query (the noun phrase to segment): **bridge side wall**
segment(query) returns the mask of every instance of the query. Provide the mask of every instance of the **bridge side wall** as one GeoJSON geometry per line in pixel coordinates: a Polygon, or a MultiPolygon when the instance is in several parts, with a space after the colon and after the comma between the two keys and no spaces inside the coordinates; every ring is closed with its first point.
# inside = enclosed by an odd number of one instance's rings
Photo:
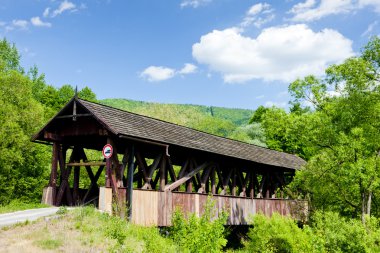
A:
{"type": "MultiPolygon", "coordinates": [[[[185,213],[194,213],[198,216],[202,214],[205,205],[209,196],[206,194],[191,193],[173,192],[165,192],[145,190],[133,190],[132,217],[132,222],[139,225],[148,226],[170,226],[172,214],[178,207],[185,213]]],[[[209,197],[215,202],[215,211],[217,215],[225,210],[229,215],[226,225],[245,225],[249,224],[252,215],[259,213],[269,216],[276,212],[284,216],[290,216],[297,219],[302,219],[306,216],[308,207],[307,202],[305,201],[278,199],[253,199],[241,197],[236,197],[217,195],[209,197]]]]}

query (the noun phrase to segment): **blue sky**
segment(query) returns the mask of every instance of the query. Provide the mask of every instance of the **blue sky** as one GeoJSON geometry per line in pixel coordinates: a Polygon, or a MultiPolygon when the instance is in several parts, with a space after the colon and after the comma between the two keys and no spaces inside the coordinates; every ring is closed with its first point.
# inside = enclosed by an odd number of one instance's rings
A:
{"type": "Polygon", "coordinates": [[[57,87],[67,84],[80,87],[89,86],[101,98],[126,98],[153,102],[197,104],[255,109],[258,105],[286,107],[289,100],[287,88],[291,81],[309,74],[321,76],[327,65],[341,62],[348,57],[357,55],[371,36],[380,35],[380,0],[313,0],[291,1],[209,0],[119,0],[0,0],[0,36],[16,44],[22,56],[22,64],[26,68],[36,64],[41,72],[45,73],[47,82],[57,87]]]}

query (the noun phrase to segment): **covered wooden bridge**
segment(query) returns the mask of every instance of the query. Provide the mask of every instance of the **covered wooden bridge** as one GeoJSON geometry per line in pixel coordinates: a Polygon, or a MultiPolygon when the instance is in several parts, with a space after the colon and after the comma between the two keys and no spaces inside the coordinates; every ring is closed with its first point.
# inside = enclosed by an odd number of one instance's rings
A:
{"type": "Polygon", "coordinates": [[[52,160],[49,186],[44,189],[43,202],[53,205],[79,205],[94,202],[100,209],[122,213],[126,210],[130,219],[136,224],[165,226],[170,225],[172,212],[178,207],[185,212],[201,213],[208,197],[214,199],[218,212],[224,210],[229,212],[228,224],[235,225],[247,224],[250,215],[261,212],[267,215],[277,212],[283,215],[291,215],[298,218],[307,212],[307,205],[305,201],[291,200],[283,190],[284,186],[290,182],[295,172],[306,162],[296,156],[212,135],[185,127],[76,98],[75,97],[33,137],[33,141],[52,145],[52,160]],[[100,152],[106,144],[112,145],[113,155],[107,159],[103,158],[100,152]],[[84,181],[88,181],[86,187],[82,187],[84,181]]]}

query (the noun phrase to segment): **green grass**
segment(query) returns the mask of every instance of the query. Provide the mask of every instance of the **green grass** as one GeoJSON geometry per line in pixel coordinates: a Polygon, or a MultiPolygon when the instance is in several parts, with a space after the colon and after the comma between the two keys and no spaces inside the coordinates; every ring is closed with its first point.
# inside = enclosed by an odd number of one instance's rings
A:
{"type": "Polygon", "coordinates": [[[38,203],[25,203],[18,200],[14,200],[9,203],[10,204],[4,205],[0,205],[0,214],[4,213],[8,213],[18,211],[30,209],[41,208],[49,207],[49,206],[44,204],[38,203]]]}
{"type": "Polygon", "coordinates": [[[37,240],[35,244],[39,247],[43,249],[49,250],[53,250],[58,248],[63,245],[63,242],[61,240],[51,239],[46,239],[42,240],[37,240]]]}

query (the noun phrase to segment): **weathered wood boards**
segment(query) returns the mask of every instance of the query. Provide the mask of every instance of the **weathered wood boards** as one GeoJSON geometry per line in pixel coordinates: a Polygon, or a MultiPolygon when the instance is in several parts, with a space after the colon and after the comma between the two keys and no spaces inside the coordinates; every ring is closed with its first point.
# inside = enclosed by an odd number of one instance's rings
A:
{"type": "MultiPolygon", "coordinates": [[[[205,194],[174,192],[163,192],[144,190],[134,190],[132,208],[132,222],[139,225],[148,226],[171,226],[171,217],[176,208],[180,208],[185,213],[191,212],[200,215],[203,213],[205,205],[209,196],[205,194]]],[[[227,225],[245,225],[249,224],[252,215],[259,213],[269,216],[276,212],[284,216],[290,216],[297,219],[301,219],[308,211],[307,201],[276,199],[255,199],[227,196],[215,195],[210,197],[215,203],[216,216],[224,210],[229,214],[227,225]]]]}

